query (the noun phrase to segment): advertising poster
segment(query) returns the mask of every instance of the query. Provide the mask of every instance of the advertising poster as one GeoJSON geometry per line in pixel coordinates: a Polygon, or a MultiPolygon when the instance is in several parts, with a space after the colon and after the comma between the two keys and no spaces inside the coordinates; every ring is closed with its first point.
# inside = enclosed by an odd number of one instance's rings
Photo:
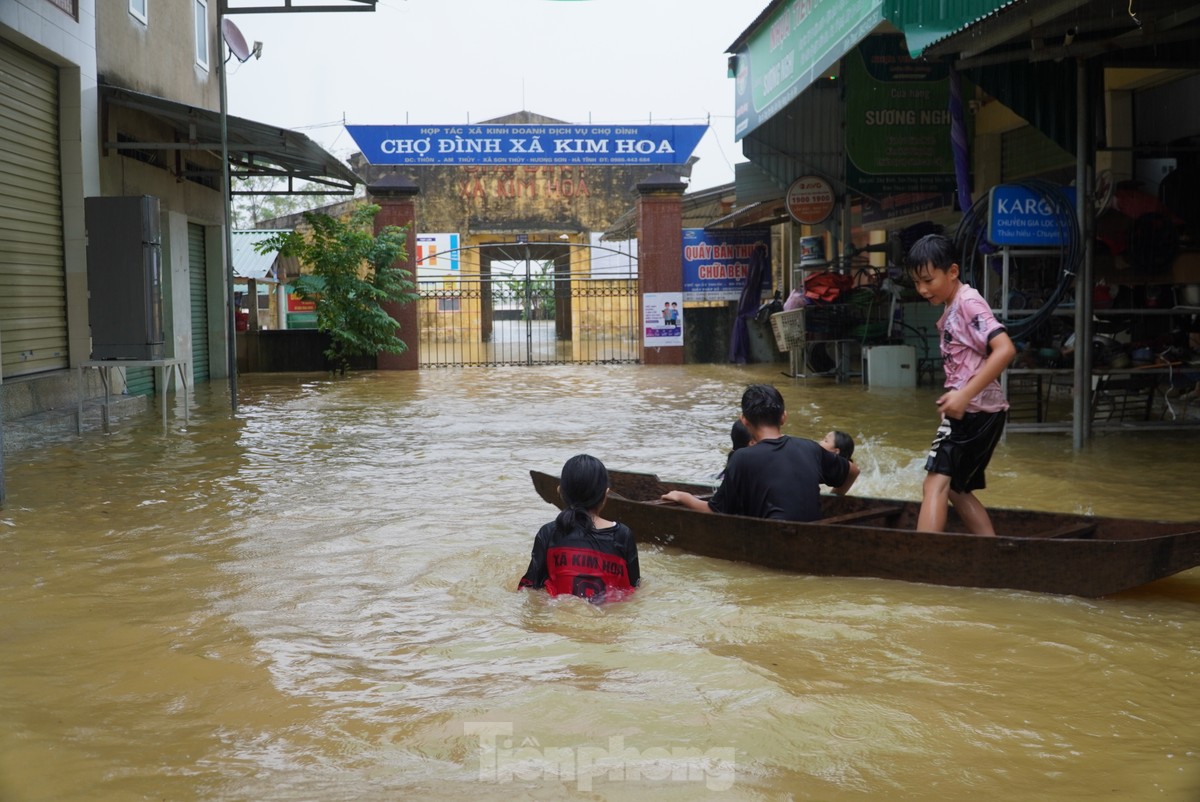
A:
{"type": "MultiPolygon", "coordinates": [[[[754,249],[761,245],[770,248],[770,231],[766,229],[714,231],[694,228],[683,230],[683,300],[690,302],[713,301],[739,301],[745,286],[754,249]]],[[[763,278],[761,293],[768,295],[772,292],[772,277],[768,270],[763,278]]]]}
{"type": "Polygon", "coordinates": [[[683,293],[644,293],[643,300],[644,347],[683,346],[683,293]]]}
{"type": "Polygon", "coordinates": [[[421,279],[439,278],[444,280],[444,286],[457,284],[460,273],[459,233],[418,233],[416,237],[417,248],[416,253],[416,274],[421,279]]]}

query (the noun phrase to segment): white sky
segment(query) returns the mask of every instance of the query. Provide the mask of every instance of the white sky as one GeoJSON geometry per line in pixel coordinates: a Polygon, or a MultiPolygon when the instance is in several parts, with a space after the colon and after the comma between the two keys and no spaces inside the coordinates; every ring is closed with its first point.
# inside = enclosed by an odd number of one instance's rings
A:
{"type": "Polygon", "coordinates": [[[733,138],[734,86],[726,76],[726,49],[766,6],[764,0],[379,0],[375,12],[230,15],[248,42],[263,41],[262,60],[230,61],[227,87],[229,114],[300,131],[344,160],[356,149],[343,124],[467,124],[526,110],[576,124],[710,124],[694,155],[701,157],[693,170],[691,189],[703,189],[733,181],[733,164],[745,160],[733,138]]]}

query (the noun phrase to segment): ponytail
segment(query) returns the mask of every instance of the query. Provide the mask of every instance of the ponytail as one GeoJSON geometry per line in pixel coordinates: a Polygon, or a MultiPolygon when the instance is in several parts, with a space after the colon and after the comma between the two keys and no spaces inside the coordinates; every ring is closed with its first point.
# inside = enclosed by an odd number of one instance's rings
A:
{"type": "Polygon", "coordinates": [[[608,473],[601,460],[586,454],[580,454],[569,459],[564,465],[560,475],[559,493],[566,505],[556,519],[556,527],[560,533],[565,534],[578,527],[589,533],[594,530],[591,513],[603,504],[608,488],[608,473]]]}
{"type": "Polygon", "coordinates": [[[591,515],[587,509],[579,506],[572,506],[563,509],[556,518],[555,523],[559,533],[566,534],[577,528],[581,529],[585,532],[590,532],[594,527],[591,515]]]}

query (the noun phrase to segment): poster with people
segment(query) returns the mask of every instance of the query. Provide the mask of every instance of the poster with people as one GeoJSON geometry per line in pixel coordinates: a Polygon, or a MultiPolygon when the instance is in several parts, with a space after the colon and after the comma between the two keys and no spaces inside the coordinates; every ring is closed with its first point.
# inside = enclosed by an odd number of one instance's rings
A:
{"type": "Polygon", "coordinates": [[[644,293],[643,301],[644,347],[683,346],[683,295],[680,291],[668,293],[644,293]]]}

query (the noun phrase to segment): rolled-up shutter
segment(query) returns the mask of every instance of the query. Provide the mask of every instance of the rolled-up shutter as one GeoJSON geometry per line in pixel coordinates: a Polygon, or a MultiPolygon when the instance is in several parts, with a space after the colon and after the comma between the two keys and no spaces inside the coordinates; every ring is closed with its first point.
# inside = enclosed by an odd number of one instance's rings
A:
{"type": "Polygon", "coordinates": [[[209,361],[205,231],[204,227],[196,224],[188,224],[190,304],[190,310],[192,333],[192,379],[194,383],[206,382],[210,378],[209,361]]]}
{"type": "Polygon", "coordinates": [[[58,74],[56,68],[0,40],[0,244],[0,359],[4,378],[64,368],[69,364],[66,312],[58,110],[58,74]]]}

